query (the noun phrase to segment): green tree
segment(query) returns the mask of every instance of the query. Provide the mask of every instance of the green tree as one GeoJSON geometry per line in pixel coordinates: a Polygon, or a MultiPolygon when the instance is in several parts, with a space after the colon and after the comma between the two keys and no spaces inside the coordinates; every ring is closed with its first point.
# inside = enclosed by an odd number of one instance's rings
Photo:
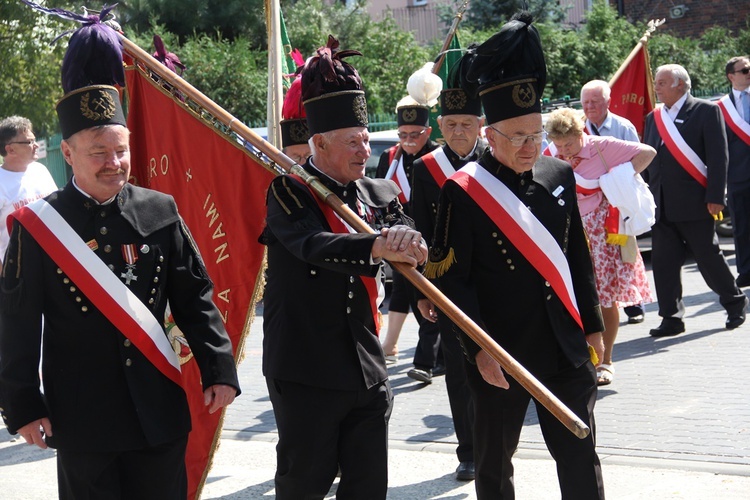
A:
{"type": "Polygon", "coordinates": [[[0,87],[0,118],[12,115],[20,115],[29,118],[34,125],[36,133],[41,136],[57,130],[57,118],[54,110],[56,101],[63,95],[60,80],[60,64],[64,50],[64,43],[53,46],[48,45],[55,35],[64,31],[63,23],[54,18],[39,15],[16,0],[1,0],[0,5],[0,58],[3,62],[3,83],[0,87]]]}

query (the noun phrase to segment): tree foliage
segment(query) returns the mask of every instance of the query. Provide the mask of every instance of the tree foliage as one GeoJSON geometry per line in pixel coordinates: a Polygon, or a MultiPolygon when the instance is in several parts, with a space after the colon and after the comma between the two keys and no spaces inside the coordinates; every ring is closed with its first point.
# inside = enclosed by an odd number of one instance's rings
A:
{"type": "MultiPolygon", "coordinates": [[[[228,111],[248,123],[264,122],[266,113],[267,65],[265,18],[262,0],[216,2],[212,0],[124,0],[117,9],[118,18],[128,36],[151,53],[153,34],[160,34],[170,51],[175,52],[188,67],[185,78],[228,111]]],[[[437,56],[439,45],[419,46],[411,32],[401,31],[391,16],[375,22],[366,13],[363,2],[348,8],[338,1],[330,5],[321,0],[286,0],[282,7],[292,45],[308,57],[325,42],[329,33],[339,37],[342,48],[359,50],[364,56],[349,59],[361,74],[366,90],[369,110],[373,113],[392,113],[398,100],[406,94],[406,82],[411,73],[437,56]]],[[[34,12],[16,0],[0,0],[0,56],[3,61],[3,84],[0,88],[0,117],[17,114],[30,117],[40,135],[58,129],[54,106],[61,94],[59,70],[67,39],[54,46],[48,44],[58,34],[77,27],[68,22],[34,12]]],[[[577,28],[562,26],[548,0],[529,2],[540,14],[551,13],[546,22],[537,22],[547,59],[548,75],[545,97],[558,98],[567,95],[577,99],[582,83],[595,78],[609,80],[645,31],[645,25],[628,23],[604,0],[596,0],[584,23],[577,28]]],[[[723,66],[730,57],[746,53],[750,43],[750,28],[733,34],[722,27],[709,28],[700,39],[674,37],[663,26],[649,41],[652,69],[661,64],[676,62],[685,66],[691,76],[696,95],[703,89],[727,89],[723,66]]],[[[489,8],[481,17],[488,22],[480,23],[465,19],[459,30],[462,45],[488,39],[517,7],[518,1],[478,2],[471,2],[472,9],[489,8]]],[[[73,4],[72,0],[47,0],[47,6],[80,10],[80,3],[73,4]]],[[[87,2],[90,8],[99,9],[105,1],[87,2]]]]}

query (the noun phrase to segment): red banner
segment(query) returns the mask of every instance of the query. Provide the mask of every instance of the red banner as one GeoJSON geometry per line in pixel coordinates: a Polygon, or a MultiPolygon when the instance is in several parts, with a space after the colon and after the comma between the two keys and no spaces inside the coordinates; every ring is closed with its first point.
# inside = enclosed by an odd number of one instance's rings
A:
{"type": "MultiPolygon", "coordinates": [[[[235,357],[240,359],[245,338],[254,315],[255,302],[260,296],[260,277],[264,256],[264,248],[258,241],[265,220],[265,194],[273,174],[261,166],[236,139],[222,134],[137,68],[130,65],[126,71],[132,171],[131,182],[172,195],[196,242],[215,287],[214,301],[221,313],[234,347],[235,357]]],[[[187,448],[188,498],[199,498],[221,430],[224,412],[209,414],[203,403],[203,390],[198,366],[187,346],[179,338],[179,330],[168,325],[170,339],[180,357],[183,386],[186,391],[191,409],[192,427],[187,448]]]]}
{"type": "Polygon", "coordinates": [[[651,72],[647,48],[642,44],[636,54],[626,62],[626,67],[618,69],[619,76],[615,81],[610,82],[611,94],[610,111],[631,121],[636,128],[638,135],[642,138],[646,116],[653,110],[655,102],[651,72]]]}

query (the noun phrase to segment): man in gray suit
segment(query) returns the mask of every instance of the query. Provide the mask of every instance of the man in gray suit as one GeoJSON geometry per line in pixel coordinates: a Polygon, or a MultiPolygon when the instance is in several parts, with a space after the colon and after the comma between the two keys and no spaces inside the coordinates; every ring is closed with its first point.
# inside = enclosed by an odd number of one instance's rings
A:
{"type": "Polygon", "coordinates": [[[737,286],[727,263],[719,247],[713,220],[724,209],[727,169],[726,135],[723,117],[717,104],[690,96],[691,81],[687,72],[681,65],[669,64],[656,68],[655,89],[658,98],[665,105],[648,114],[643,141],[657,150],[657,155],[648,168],[650,186],[657,204],[656,222],[652,230],[653,240],[652,260],[661,324],[649,332],[654,337],[671,336],[685,331],[683,320],[684,309],[680,272],[689,250],[693,255],[708,286],[719,295],[721,305],[727,310],[726,329],[735,329],[745,321],[745,311],[748,300],[737,286]]]}
{"type": "Polygon", "coordinates": [[[727,135],[729,158],[727,182],[728,196],[728,204],[731,215],[735,247],[736,263],[738,274],[736,282],[739,287],[750,286],[750,134],[748,133],[750,116],[750,58],[743,56],[730,58],[726,66],[726,76],[733,87],[726,98],[722,100],[727,135]],[[730,106],[734,107],[736,113],[731,113],[730,106]]]}

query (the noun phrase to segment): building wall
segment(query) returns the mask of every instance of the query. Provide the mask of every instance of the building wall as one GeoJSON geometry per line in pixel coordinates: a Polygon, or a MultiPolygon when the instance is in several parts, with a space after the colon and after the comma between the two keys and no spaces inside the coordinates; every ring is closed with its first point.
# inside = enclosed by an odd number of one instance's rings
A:
{"type": "MultiPolygon", "coordinates": [[[[625,15],[629,21],[647,21],[653,19],[665,19],[665,24],[659,29],[676,36],[695,38],[701,36],[706,29],[713,26],[727,27],[733,34],[737,34],[740,29],[746,27],[746,21],[750,13],[750,1],[744,0],[620,0],[620,4],[624,5],[625,15]]],[[[610,0],[610,4],[617,8],[619,0],[610,0]]]]}

